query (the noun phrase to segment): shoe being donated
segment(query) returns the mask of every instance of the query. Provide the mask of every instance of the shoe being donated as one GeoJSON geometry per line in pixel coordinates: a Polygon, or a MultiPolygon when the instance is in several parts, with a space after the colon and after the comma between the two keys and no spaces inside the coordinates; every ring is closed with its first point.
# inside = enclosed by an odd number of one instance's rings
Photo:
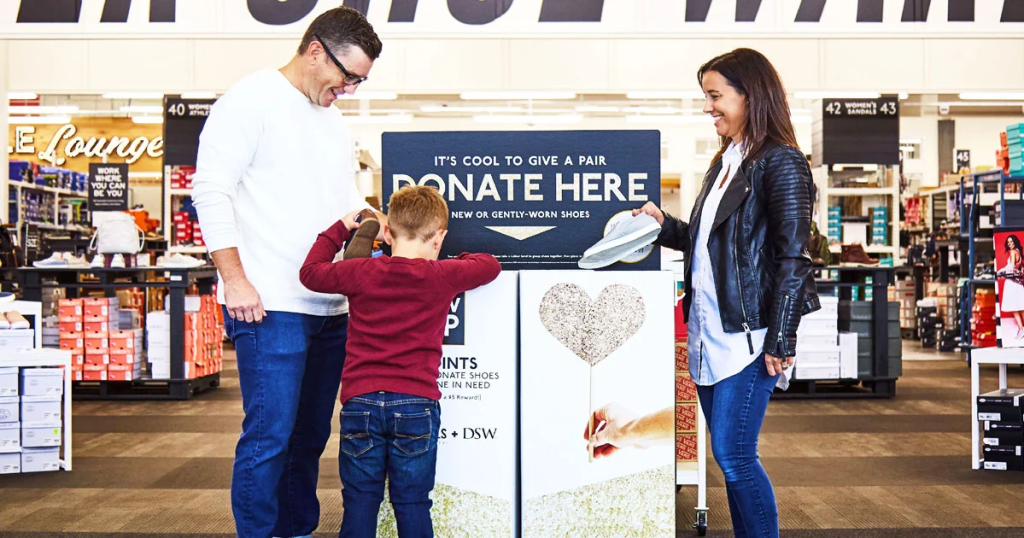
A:
{"type": "Polygon", "coordinates": [[[603,238],[585,251],[577,265],[582,269],[596,269],[609,266],[624,259],[631,254],[652,244],[660,233],[662,228],[654,217],[641,213],[635,217],[629,216],[617,219],[613,217],[611,225],[603,238]]]}

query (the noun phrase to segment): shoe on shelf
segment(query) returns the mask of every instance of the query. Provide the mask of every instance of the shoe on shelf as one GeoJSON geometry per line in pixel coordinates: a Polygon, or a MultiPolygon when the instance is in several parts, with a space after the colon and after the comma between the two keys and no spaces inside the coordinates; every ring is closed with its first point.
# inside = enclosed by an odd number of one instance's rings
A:
{"type": "Polygon", "coordinates": [[[368,209],[364,209],[360,214],[358,218],[360,226],[355,232],[350,239],[344,250],[343,259],[368,258],[372,257],[374,242],[380,230],[380,224],[374,212],[368,209]]]}
{"type": "Polygon", "coordinates": [[[5,318],[9,323],[11,329],[28,329],[31,327],[26,318],[16,311],[9,311],[5,313],[5,318]]]}
{"type": "Polygon", "coordinates": [[[179,253],[175,253],[157,259],[157,266],[168,268],[193,268],[207,265],[204,261],[179,253]]]}
{"type": "Polygon", "coordinates": [[[105,267],[105,256],[102,254],[96,254],[91,262],[90,267],[95,268],[101,268],[105,267]]]}
{"type": "Polygon", "coordinates": [[[126,268],[125,257],[121,254],[114,254],[111,260],[111,268],[126,268]]]}
{"type": "Polygon", "coordinates": [[[77,256],[71,252],[64,253],[64,257],[67,262],[69,267],[78,268],[84,268],[89,267],[89,262],[85,258],[81,258],[77,256]]]}
{"type": "Polygon", "coordinates": [[[862,267],[877,266],[880,261],[870,258],[864,250],[863,244],[842,245],[840,257],[840,265],[848,267],[862,267]]]}
{"type": "Polygon", "coordinates": [[[634,217],[628,216],[615,221],[611,226],[604,237],[584,252],[583,256],[578,262],[578,266],[583,269],[595,269],[611,265],[625,258],[629,255],[651,244],[660,233],[662,228],[654,217],[643,213],[634,217]]]}
{"type": "Polygon", "coordinates": [[[69,266],[68,262],[65,258],[66,253],[54,252],[51,256],[45,259],[33,262],[32,265],[37,268],[65,268],[69,266]]]}

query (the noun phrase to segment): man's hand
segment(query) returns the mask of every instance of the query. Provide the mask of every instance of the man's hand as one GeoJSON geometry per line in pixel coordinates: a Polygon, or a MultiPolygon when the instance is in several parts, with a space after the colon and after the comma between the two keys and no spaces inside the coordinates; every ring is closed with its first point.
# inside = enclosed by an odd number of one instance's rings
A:
{"type": "Polygon", "coordinates": [[[224,288],[226,308],[231,318],[239,321],[243,320],[250,323],[260,323],[266,315],[259,294],[247,279],[241,279],[231,282],[224,282],[224,288]]]}
{"type": "Polygon", "coordinates": [[[657,205],[649,201],[645,205],[638,209],[632,210],[632,216],[635,217],[641,213],[645,213],[655,218],[659,225],[664,225],[664,215],[657,205]]]}
{"type": "Polygon", "coordinates": [[[791,367],[795,361],[795,357],[789,357],[782,359],[769,354],[765,352],[765,362],[767,366],[767,371],[770,376],[774,376],[782,373],[787,368],[791,367]]]}

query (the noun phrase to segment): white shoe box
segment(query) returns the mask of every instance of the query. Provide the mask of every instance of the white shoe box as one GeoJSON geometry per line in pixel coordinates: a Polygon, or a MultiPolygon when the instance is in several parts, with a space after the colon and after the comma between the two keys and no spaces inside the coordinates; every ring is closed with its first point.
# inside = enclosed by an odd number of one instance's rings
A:
{"type": "Polygon", "coordinates": [[[21,445],[21,423],[0,423],[0,452],[20,449],[21,445]]]}
{"type": "Polygon", "coordinates": [[[23,448],[21,456],[21,472],[25,473],[58,471],[60,467],[59,447],[53,447],[49,448],[23,448]]]}
{"type": "Polygon", "coordinates": [[[838,319],[838,297],[830,296],[820,296],[819,301],[821,308],[814,312],[805,315],[800,319],[838,319]]]}
{"type": "Polygon", "coordinates": [[[839,334],[840,360],[840,376],[844,379],[856,379],[858,376],[858,334],[854,332],[844,332],[839,334]]]}
{"type": "Polygon", "coordinates": [[[821,319],[802,317],[798,329],[798,343],[801,336],[827,336],[838,337],[838,322],[837,318],[821,319]]]}
{"type": "Polygon", "coordinates": [[[3,368],[0,368],[0,397],[9,396],[15,396],[19,395],[19,369],[16,367],[7,367],[3,368]]]}
{"type": "Polygon", "coordinates": [[[164,311],[154,311],[147,314],[147,319],[146,328],[152,331],[162,330],[169,333],[170,327],[170,321],[168,312],[164,311]]]}
{"type": "Polygon", "coordinates": [[[150,371],[152,379],[157,380],[170,379],[171,375],[170,362],[150,362],[150,371]]]}
{"type": "Polygon", "coordinates": [[[22,389],[21,394],[24,396],[45,396],[62,395],[64,387],[63,372],[60,368],[24,368],[21,370],[22,382],[22,389]]]}
{"type": "Polygon", "coordinates": [[[840,369],[838,365],[809,363],[802,363],[798,358],[795,366],[794,379],[801,380],[812,380],[839,379],[840,369]]]}
{"type": "Polygon", "coordinates": [[[59,447],[61,443],[61,433],[62,425],[60,421],[53,421],[51,422],[34,422],[36,423],[22,422],[22,448],[59,447]]]}
{"type": "Polygon", "coordinates": [[[158,345],[154,346],[152,345],[147,347],[147,355],[149,362],[164,362],[169,363],[171,351],[169,345],[158,345]]]}
{"type": "Polygon", "coordinates": [[[5,474],[17,474],[21,472],[21,453],[14,452],[12,453],[0,453],[0,475],[5,474]]]}
{"type": "MultiPolygon", "coordinates": [[[[195,295],[189,295],[184,297],[185,312],[201,312],[202,304],[201,296],[195,295]]],[[[165,298],[165,311],[170,311],[170,295],[168,294],[165,298]]]]}
{"type": "Polygon", "coordinates": [[[797,353],[804,351],[825,351],[832,350],[838,345],[838,341],[837,337],[830,335],[799,335],[797,341],[797,353]]]}
{"type": "Polygon", "coordinates": [[[0,330],[0,353],[6,350],[27,349],[31,349],[35,347],[35,333],[33,329],[8,329],[6,330],[0,330]]]}
{"type": "Polygon", "coordinates": [[[23,396],[20,398],[21,402],[21,420],[25,422],[49,422],[60,421],[62,408],[62,400],[60,396],[23,396]]]}
{"type": "Polygon", "coordinates": [[[20,422],[20,407],[17,402],[19,402],[19,397],[13,396],[9,396],[7,397],[0,397],[0,423],[20,422]]]}

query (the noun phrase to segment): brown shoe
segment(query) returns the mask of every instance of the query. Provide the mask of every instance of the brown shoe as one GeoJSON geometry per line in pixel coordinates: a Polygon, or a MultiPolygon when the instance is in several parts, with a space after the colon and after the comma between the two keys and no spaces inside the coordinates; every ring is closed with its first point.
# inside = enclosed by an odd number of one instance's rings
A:
{"type": "Polygon", "coordinates": [[[343,259],[368,258],[372,256],[374,242],[380,230],[380,224],[373,211],[367,209],[360,212],[360,226],[355,232],[348,242],[343,255],[343,259]]]}
{"type": "Polygon", "coordinates": [[[840,257],[840,265],[850,267],[877,266],[880,262],[869,257],[861,244],[852,244],[850,245],[842,245],[840,257]]]}

